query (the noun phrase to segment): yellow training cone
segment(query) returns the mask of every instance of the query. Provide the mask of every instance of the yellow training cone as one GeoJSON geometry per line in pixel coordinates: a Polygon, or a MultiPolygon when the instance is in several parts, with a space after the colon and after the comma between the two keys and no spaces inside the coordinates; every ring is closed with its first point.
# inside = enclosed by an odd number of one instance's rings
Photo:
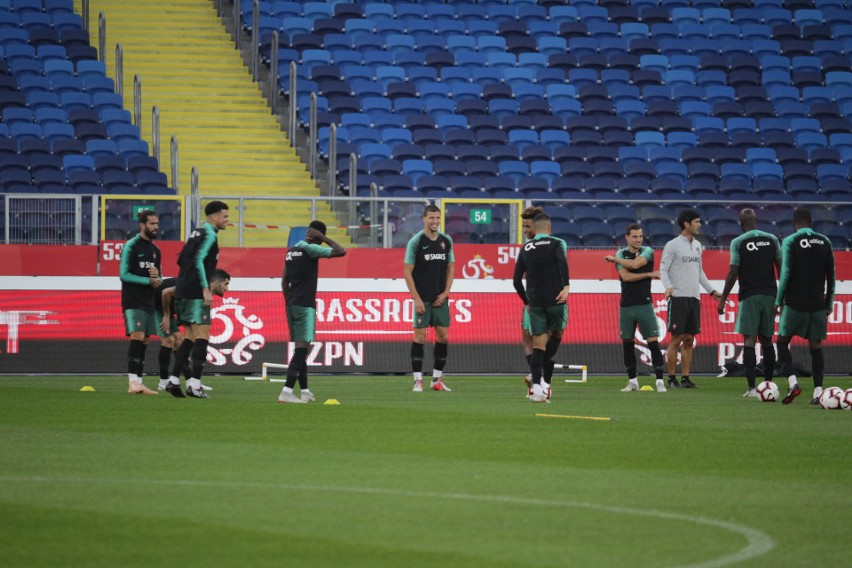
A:
{"type": "Polygon", "coordinates": [[[338,400],[334,399],[328,399],[323,403],[326,405],[340,405],[340,403],[338,400]]]}
{"type": "Polygon", "coordinates": [[[83,386],[80,390],[80,392],[95,392],[95,388],[87,385],[88,386],[83,386]]]}
{"type": "Polygon", "coordinates": [[[655,389],[651,386],[649,385],[645,385],[640,388],[640,391],[652,391],[655,389]]]}

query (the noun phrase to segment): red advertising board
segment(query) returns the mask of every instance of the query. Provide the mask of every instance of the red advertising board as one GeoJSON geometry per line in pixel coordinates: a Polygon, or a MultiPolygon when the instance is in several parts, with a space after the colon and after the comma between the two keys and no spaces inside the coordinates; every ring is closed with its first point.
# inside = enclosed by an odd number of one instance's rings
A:
{"type": "MultiPolygon", "coordinates": [[[[5,372],[121,372],[126,348],[118,290],[72,291],[40,290],[35,291],[1,290],[0,301],[0,368],[5,372]],[[65,355],[69,350],[75,352],[72,370],[65,355]]],[[[328,291],[319,293],[317,307],[317,333],[313,364],[335,371],[378,373],[408,371],[407,346],[411,340],[411,300],[406,292],[328,291]]],[[[259,372],[261,362],[286,360],[288,338],[281,295],[268,285],[264,291],[235,291],[215,303],[209,355],[210,370],[228,372],[259,372]]],[[[454,371],[479,373],[522,372],[523,364],[519,348],[521,304],[515,294],[507,290],[499,292],[458,292],[452,294],[451,363],[454,371]]],[[[562,350],[566,361],[588,364],[593,372],[620,373],[620,342],[618,338],[618,294],[608,293],[575,293],[569,299],[569,323],[562,350]]],[[[697,337],[696,372],[716,372],[721,364],[739,357],[741,337],[734,332],[735,302],[722,317],[715,313],[715,302],[706,297],[702,307],[702,333],[697,337]]],[[[827,369],[831,372],[847,372],[852,356],[852,294],[839,294],[829,321],[827,369]]],[[[659,295],[656,307],[665,343],[665,306],[659,295]]],[[[641,337],[637,349],[644,354],[641,337]]]]}
{"type": "MultiPolygon", "coordinates": [[[[121,312],[118,273],[122,243],[106,241],[99,247],[0,245],[0,351],[0,372],[124,372],[126,349],[121,312]]],[[[406,345],[411,341],[411,302],[402,279],[402,249],[352,249],[345,257],[321,262],[317,336],[311,363],[336,372],[407,372],[409,364],[406,345]]],[[[519,345],[520,304],[510,283],[519,246],[509,245],[456,245],[455,250],[456,283],[452,289],[451,366],[454,372],[492,373],[525,371],[519,345]]],[[[278,280],[285,250],[224,248],[218,264],[232,275],[232,292],[215,306],[209,368],[224,372],[258,372],[263,361],[285,361],[288,353],[288,338],[278,280]]],[[[622,373],[618,331],[618,285],[614,268],[602,259],[608,251],[570,250],[569,260],[572,282],[569,323],[560,357],[567,362],[588,364],[593,372],[622,373]]],[[[829,323],[827,370],[848,373],[852,360],[852,252],[836,252],[838,293],[829,323]]],[[[699,336],[694,369],[698,372],[714,372],[725,362],[740,356],[740,337],[733,332],[736,305],[720,318],[715,312],[715,304],[707,298],[702,305],[703,330],[699,336]]],[[[727,251],[704,251],[704,269],[719,288],[727,271],[729,258],[727,251]]],[[[175,275],[181,243],[161,242],[164,275],[175,275]]],[[[664,330],[665,312],[659,288],[655,290],[657,312],[664,330]]]]}

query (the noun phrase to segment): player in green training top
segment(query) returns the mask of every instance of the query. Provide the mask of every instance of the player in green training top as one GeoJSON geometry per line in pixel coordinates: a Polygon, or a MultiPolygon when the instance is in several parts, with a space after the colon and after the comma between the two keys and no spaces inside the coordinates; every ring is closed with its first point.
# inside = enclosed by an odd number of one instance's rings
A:
{"type": "MultiPolygon", "coordinates": [[[[155,297],[155,312],[159,322],[160,349],[158,356],[160,375],[158,390],[164,390],[178,398],[185,397],[178,384],[170,383],[169,377],[170,365],[172,354],[177,352],[184,338],[180,330],[172,299],[174,294],[177,281],[176,277],[164,279],[156,290],[155,297]],[[168,311],[164,313],[164,304],[168,305],[168,311]]],[[[188,363],[184,365],[183,371],[188,381],[191,373],[188,363]]]]}
{"type": "Polygon", "coordinates": [[[757,218],[753,209],[747,208],[740,211],[739,220],[743,233],[732,241],[730,248],[730,268],[718,306],[718,313],[723,315],[727,299],[735,283],[739,280],[739,306],[735,331],[744,335],[743,360],[748,387],[745,397],[756,397],[756,343],[759,339],[762,348],[765,380],[772,381],[775,363],[775,353],[772,341],[775,323],[774,300],[777,292],[776,270],[781,271],[781,248],[776,236],[757,229],[757,218]]]}
{"type": "Polygon", "coordinates": [[[211,290],[208,275],[217,268],[219,251],[217,233],[227,227],[229,216],[228,205],[221,201],[211,201],[205,207],[206,222],[194,230],[188,237],[180,254],[178,261],[180,268],[175,294],[175,306],[181,323],[185,326],[186,337],[179,350],[174,364],[178,372],[171,375],[177,378],[185,357],[189,356],[191,361],[191,378],[187,383],[186,393],[188,397],[199,398],[208,398],[201,386],[201,378],[207,355],[211,322],[210,315],[213,294],[211,290]]]}
{"type": "Polygon", "coordinates": [[[318,259],[341,257],[346,254],[346,250],[340,245],[326,236],[326,226],[322,221],[314,220],[309,225],[305,239],[298,242],[287,251],[281,285],[286,305],[286,315],[290,338],[296,345],[288,365],[287,379],[278,399],[280,403],[302,403],[312,402],[316,399],[308,388],[306,359],[309,346],[314,339],[316,323],[316,296],[318,281],[318,259]],[[300,397],[296,397],[292,390],[298,380],[300,387],[300,397]]]}
{"type": "Polygon", "coordinates": [[[161,254],[159,248],[152,242],[158,235],[159,226],[158,217],[153,210],[145,209],[136,214],[140,232],[124,244],[122,249],[120,264],[120,278],[122,285],[122,308],[124,316],[126,335],[130,337],[130,344],[128,352],[128,375],[129,381],[128,392],[132,394],[158,394],[143,385],[142,380],[146,349],[149,336],[157,333],[158,325],[155,314],[155,292],[160,283],[161,254]]]}
{"type": "MultiPolygon", "coordinates": [[[[522,345],[528,368],[531,360],[533,350],[532,337],[530,333],[530,324],[528,310],[527,306],[523,306],[521,323],[522,335],[522,345]]],[[[536,236],[533,220],[537,215],[544,213],[543,208],[530,206],[525,209],[521,215],[523,236],[529,241],[536,236]]],[[[528,373],[524,379],[527,390],[527,398],[533,395],[532,382],[532,374],[528,373]]]]}
{"type": "Polygon", "coordinates": [[[827,337],[827,315],[832,311],[835,288],[835,265],[830,238],[811,230],[812,220],[809,210],[798,208],[793,212],[793,224],[796,232],[782,241],[782,266],[775,305],[777,310],[781,313],[777,343],[781,372],[788,376],[789,390],[782,402],[788,404],[801,394],[796,375],[792,373],[792,358],[788,345],[794,335],[808,340],[811,357],[814,388],[812,404],[817,404],[822,388],[824,365],[822,342],[827,337]]]}
{"type": "Polygon", "coordinates": [[[552,362],[561,342],[563,332],[567,324],[567,299],[570,287],[567,257],[567,245],[563,240],[550,235],[551,229],[550,217],[545,214],[539,214],[533,219],[536,236],[524,245],[517,260],[512,284],[528,310],[533,341],[533,351],[530,365],[532,373],[533,393],[528,400],[538,403],[548,401],[548,385],[543,380],[545,364],[552,362]],[[522,280],[526,274],[526,289],[522,280]]]}
{"type": "Polygon", "coordinates": [[[617,251],[615,256],[610,255],[605,257],[606,261],[616,264],[621,286],[621,295],[619,317],[624,362],[628,377],[628,384],[621,392],[638,391],[637,364],[634,339],[637,326],[647,342],[656,376],[656,392],[666,392],[664,377],[665,361],[659,345],[659,328],[651,297],[651,280],[660,277],[660,273],[653,270],[654,262],[654,254],[651,248],[643,245],[644,237],[642,227],[638,224],[631,224],[626,227],[625,237],[628,246],[617,251]]]}
{"type": "Polygon", "coordinates": [[[435,327],[435,337],[433,373],[431,388],[436,391],[450,391],[443,381],[442,377],[448,351],[448,330],[450,323],[449,296],[454,276],[454,255],[452,238],[438,230],[440,226],[440,209],[434,205],[426,205],[422,216],[423,230],[415,234],[407,244],[404,262],[404,278],[414,304],[413,323],[414,331],[410,354],[414,381],[413,392],[423,392],[422,373],[424,349],[428,328],[435,327]]]}

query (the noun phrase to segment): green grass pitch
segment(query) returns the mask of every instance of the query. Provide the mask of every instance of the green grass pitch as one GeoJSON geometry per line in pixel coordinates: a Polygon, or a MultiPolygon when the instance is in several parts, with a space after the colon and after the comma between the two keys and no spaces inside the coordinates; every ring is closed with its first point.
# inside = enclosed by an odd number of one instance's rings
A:
{"type": "MultiPolygon", "coordinates": [[[[591,377],[586,385],[555,382],[552,404],[529,404],[519,377],[447,377],[453,393],[412,393],[408,377],[311,377],[318,404],[277,405],[278,384],[215,376],[204,381],[215,388],[208,400],[128,395],[123,377],[0,377],[0,557],[4,566],[402,566],[407,567],[632,566],[838,566],[850,563],[849,529],[852,524],[852,412],[826,411],[808,405],[811,379],[804,379],[805,394],[789,407],[742,398],[744,379],[697,378],[701,390],[621,393],[622,377],[591,377]],[[536,413],[617,418],[613,421],[536,417],[536,413]],[[328,397],[341,401],[339,406],[322,405],[328,397]],[[84,385],[94,386],[97,392],[79,392],[84,385]]],[[[852,379],[829,377],[825,384],[851,388],[852,379]]]]}

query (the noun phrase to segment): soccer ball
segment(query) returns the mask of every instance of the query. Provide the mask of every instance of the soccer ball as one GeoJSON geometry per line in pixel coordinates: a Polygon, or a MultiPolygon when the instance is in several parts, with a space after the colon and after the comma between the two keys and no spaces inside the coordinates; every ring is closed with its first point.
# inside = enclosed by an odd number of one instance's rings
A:
{"type": "Polygon", "coordinates": [[[756,390],[759,400],[766,402],[774,402],[778,400],[780,396],[780,392],[776,383],[769,381],[764,381],[757,385],[756,390]]]}
{"type": "Polygon", "coordinates": [[[822,408],[828,410],[835,409],[839,409],[841,405],[841,400],[845,394],[843,390],[837,387],[829,387],[822,392],[819,398],[819,403],[822,408]]]}
{"type": "Polygon", "coordinates": [[[840,408],[844,410],[852,410],[852,389],[847,389],[843,394],[840,403],[840,408]]]}

